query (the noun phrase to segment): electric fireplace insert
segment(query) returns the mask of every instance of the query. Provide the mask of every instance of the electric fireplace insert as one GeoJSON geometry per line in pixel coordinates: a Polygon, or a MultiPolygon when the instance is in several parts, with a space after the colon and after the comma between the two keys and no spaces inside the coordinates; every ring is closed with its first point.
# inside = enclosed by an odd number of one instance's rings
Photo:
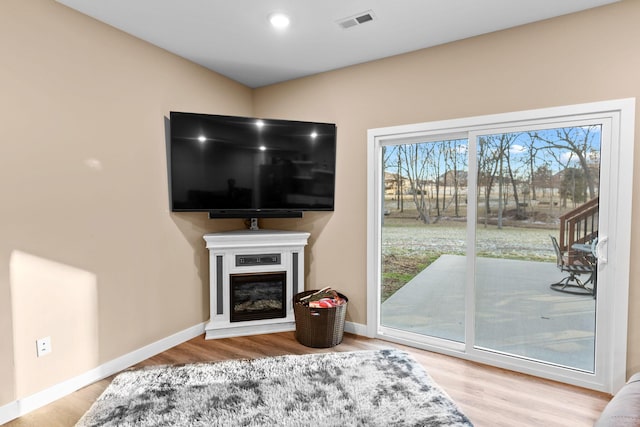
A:
{"type": "Polygon", "coordinates": [[[286,272],[271,272],[266,273],[234,274],[230,275],[231,299],[230,322],[236,322],[286,317],[286,272]]]}

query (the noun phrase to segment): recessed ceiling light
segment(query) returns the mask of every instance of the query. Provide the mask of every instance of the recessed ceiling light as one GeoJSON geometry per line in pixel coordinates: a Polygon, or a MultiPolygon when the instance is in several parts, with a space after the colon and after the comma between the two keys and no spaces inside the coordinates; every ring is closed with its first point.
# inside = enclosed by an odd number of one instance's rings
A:
{"type": "Polygon", "coordinates": [[[287,15],[283,13],[277,12],[278,13],[274,13],[269,16],[269,20],[272,26],[277,29],[284,29],[288,27],[290,23],[290,19],[287,15]]]}

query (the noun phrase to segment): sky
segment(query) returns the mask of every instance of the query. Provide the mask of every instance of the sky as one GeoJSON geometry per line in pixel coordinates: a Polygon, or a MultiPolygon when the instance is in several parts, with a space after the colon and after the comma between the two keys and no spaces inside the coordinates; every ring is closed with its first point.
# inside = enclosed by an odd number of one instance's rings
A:
{"type": "MultiPolygon", "coordinates": [[[[559,128],[534,131],[536,135],[532,138],[533,133],[524,132],[518,133],[484,135],[485,141],[489,141],[489,150],[484,150],[487,160],[498,151],[502,143],[504,148],[504,162],[508,153],[512,168],[520,178],[526,178],[530,173],[530,163],[531,153],[534,153],[534,170],[545,165],[555,174],[568,167],[580,167],[578,152],[585,154],[590,163],[599,163],[601,143],[601,125],[559,128]]],[[[385,154],[386,172],[398,173],[398,150],[404,150],[418,156],[412,164],[424,167],[422,174],[428,179],[433,179],[437,175],[442,175],[445,170],[452,170],[454,160],[457,170],[468,170],[468,140],[441,141],[420,143],[416,146],[405,145],[387,146],[385,154]]],[[[403,157],[401,175],[407,175],[406,165],[413,156],[403,157]]]]}

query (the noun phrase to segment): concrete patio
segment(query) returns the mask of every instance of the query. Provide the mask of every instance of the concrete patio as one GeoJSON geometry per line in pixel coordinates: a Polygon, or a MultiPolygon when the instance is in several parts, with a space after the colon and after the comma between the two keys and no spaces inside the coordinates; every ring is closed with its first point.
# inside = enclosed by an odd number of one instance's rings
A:
{"type": "MultiPolygon", "coordinates": [[[[476,346],[590,372],[594,371],[595,319],[595,301],[592,296],[574,295],[551,290],[548,286],[564,277],[554,263],[488,258],[478,258],[476,266],[477,287],[476,320],[476,346]]],[[[381,325],[388,327],[460,342],[464,342],[465,304],[464,300],[465,256],[443,255],[384,302],[381,308],[381,325]]]]}

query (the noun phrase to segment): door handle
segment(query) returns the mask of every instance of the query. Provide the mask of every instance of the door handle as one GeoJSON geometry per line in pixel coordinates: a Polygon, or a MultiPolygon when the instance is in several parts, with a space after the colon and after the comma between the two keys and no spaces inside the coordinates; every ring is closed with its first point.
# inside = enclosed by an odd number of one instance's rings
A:
{"type": "Polygon", "coordinates": [[[607,254],[604,248],[605,245],[608,240],[608,236],[602,236],[604,237],[599,238],[595,248],[595,255],[598,261],[598,263],[602,263],[605,264],[608,262],[607,258],[607,254]]]}

